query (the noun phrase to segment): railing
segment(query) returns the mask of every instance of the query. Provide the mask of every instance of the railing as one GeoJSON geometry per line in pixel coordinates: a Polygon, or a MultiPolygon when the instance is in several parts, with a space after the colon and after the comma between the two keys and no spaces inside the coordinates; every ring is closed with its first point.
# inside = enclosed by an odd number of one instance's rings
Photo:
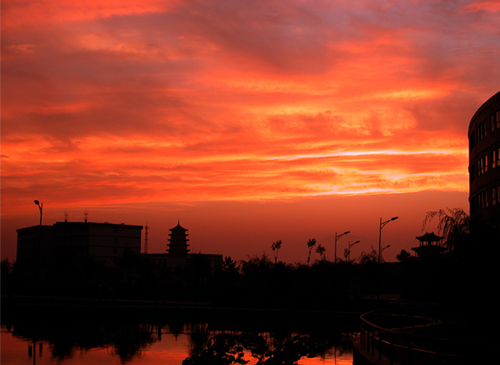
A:
{"type": "Polygon", "coordinates": [[[413,365],[420,364],[452,364],[479,363],[471,360],[477,360],[493,353],[491,346],[480,344],[474,344],[467,340],[460,341],[448,339],[418,335],[414,333],[420,328],[433,325],[437,325],[441,322],[436,318],[436,309],[422,306],[418,307],[403,306],[384,310],[377,310],[365,313],[361,317],[360,344],[374,359],[382,360],[383,357],[389,364],[413,365]]]}

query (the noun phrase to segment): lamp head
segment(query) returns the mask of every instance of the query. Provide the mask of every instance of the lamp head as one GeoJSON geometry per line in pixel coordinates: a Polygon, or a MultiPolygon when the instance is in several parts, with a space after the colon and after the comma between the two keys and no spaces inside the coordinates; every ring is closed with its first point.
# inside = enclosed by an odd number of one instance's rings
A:
{"type": "Polygon", "coordinates": [[[349,231],[347,231],[342,234],[347,234],[351,232],[349,231]]]}
{"type": "Polygon", "coordinates": [[[399,217],[396,216],[396,217],[391,218],[391,221],[393,221],[399,218],[399,217]]]}
{"type": "Polygon", "coordinates": [[[40,204],[38,200],[34,200],[34,203],[39,206],[40,204]]]}

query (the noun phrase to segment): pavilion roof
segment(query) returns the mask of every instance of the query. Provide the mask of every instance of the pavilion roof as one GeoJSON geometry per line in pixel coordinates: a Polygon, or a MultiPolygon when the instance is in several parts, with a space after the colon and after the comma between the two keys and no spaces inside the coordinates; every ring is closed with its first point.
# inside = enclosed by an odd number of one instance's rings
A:
{"type": "Polygon", "coordinates": [[[425,234],[421,236],[418,236],[415,238],[422,242],[436,242],[444,238],[445,237],[438,236],[432,232],[430,233],[425,233],[425,234]]]}

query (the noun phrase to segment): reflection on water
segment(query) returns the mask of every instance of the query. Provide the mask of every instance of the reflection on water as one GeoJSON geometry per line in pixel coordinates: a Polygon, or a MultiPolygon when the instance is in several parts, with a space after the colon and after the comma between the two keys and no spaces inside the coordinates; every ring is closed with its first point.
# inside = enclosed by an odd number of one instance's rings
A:
{"type": "Polygon", "coordinates": [[[201,364],[317,364],[352,364],[352,346],[353,332],[345,329],[328,327],[308,329],[301,328],[297,331],[289,330],[294,326],[280,327],[275,331],[260,331],[258,326],[244,326],[237,331],[226,324],[207,322],[188,322],[180,320],[168,321],[154,321],[102,320],[35,322],[30,324],[26,321],[2,324],[2,364],[110,364],[153,364],[157,363],[190,365],[201,364]]]}
{"type": "Polygon", "coordinates": [[[335,339],[311,334],[283,333],[245,333],[223,332],[209,335],[208,341],[203,343],[203,347],[194,348],[190,356],[183,361],[183,365],[212,364],[245,364],[249,363],[262,364],[299,364],[305,364],[328,360],[343,359],[343,364],[352,363],[352,334],[343,334],[342,342],[337,347],[335,339]]]}

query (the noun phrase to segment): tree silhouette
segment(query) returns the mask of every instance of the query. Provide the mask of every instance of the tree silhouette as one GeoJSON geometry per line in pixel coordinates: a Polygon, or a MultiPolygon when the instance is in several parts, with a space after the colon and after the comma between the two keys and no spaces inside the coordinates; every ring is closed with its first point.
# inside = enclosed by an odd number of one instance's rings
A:
{"type": "Polygon", "coordinates": [[[378,255],[376,250],[371,245],[371,251],[368,253],[364,251],[360,254],[359,258],[359,262],[362,264],[365,264],[377,262],[378,258],[378,255]]]}
{"type": "Polygon", "coordinates": [[[274,258],[274,262],[276,265],[277,261],[279,252],[280,247],[281,249],[282,241],[280,240],[277,241],[272,243],[271,247],[273,251],[274,258]]]}
{"type": "Polygon", "coordinates": [[[454,251],[466,242],[470,231],[470,217],[462,208],[453,208],[455,209],[446,208],[446,210],[442,209],[438,211],[428,211],[423,222],[423,229],[425,229],[426,225],[432,221],[436,216],[438,220],[438,225],[437,227],[439,231],[445,238],[445,242],[444,244],[447,249],[449,254],[453,255],[454,251]]]}
{"type": "Polygon", "coordinates": [[[249,257],[247,261],[241,260],[241,270],[242,274],[248,277],[252,278],[256,278],[259,276],[264,277],[269,274],[273,266],[272,262],[269,259],[264,252],[261,257],[257,256],[249,257]]]}
{"type": "Polygon", "coordinates": [[[1,261],[1,282],[2,294],[8,293],[10,295],[12,292],[14,281],[13,276],[14,278],[14,271],[15,263],[11,262],[10,263],[8,259],[5,259],[1,261]]]}
{"type": "Polygon", "coordinates": [[[323,261],[325,258],[325,250],[326,252],[325,246],[324,248],[321,244],[319,245],[318,245],[316,249],[316,253],[318,253],[323,261]]]}
{"type": "Polygon", "coordinates": [[[235,274],[239,273],[238,272],[238,269],[237,262],[233,260],[232,259],[230,256],[225,256],[222,263],[222,271],[226,273],[235,274]]]}
{"type": "Polygon", "coordinates": [[[410,258],[411,254],[405,250],[404,249],[395,257],[399,260],[398,261],[402,262],[410,258]]]}
{"type": "Polygon", "coordinates": [[[313,249],[316,244],[316,239],[314,238],[308,240],[307,245],[309,249],[307,264],[309,265],[310,261],[310,259],[311,253],[313,249]]]}

